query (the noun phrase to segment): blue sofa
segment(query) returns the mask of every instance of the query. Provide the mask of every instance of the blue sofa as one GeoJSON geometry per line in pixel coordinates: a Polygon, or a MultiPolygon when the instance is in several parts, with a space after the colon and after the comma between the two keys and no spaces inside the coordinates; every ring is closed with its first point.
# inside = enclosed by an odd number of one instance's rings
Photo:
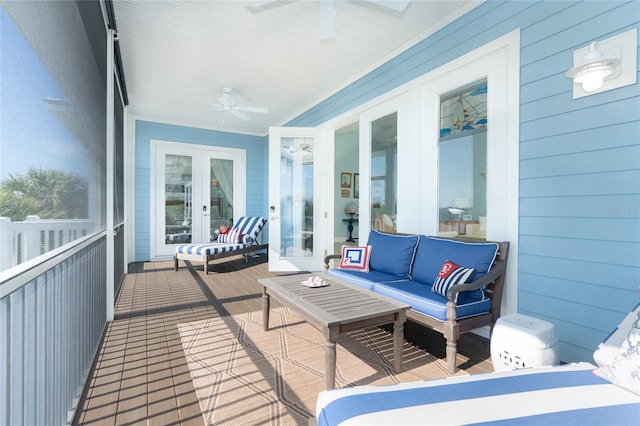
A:
{"type": "Polygon", "coordinates": [[[433,237],[421,235],[389,234],[371,230],[367,245],[371,247],[368,272],[350,269],[330,268],[330,260],[340,259],[342,255],[330,255],[325,257],[325,270],[328,275],[349,283],[411,305],[408,318],[442,333],[446,340],[446,353],[449,373],[454,374],[456,370],[457,341],[460,334],[487,325],[492,328],[499,316],[507,263],[509,242],[474,241],[433,237]],[[446,263],[461,267],[457,271],[467,270],[468,276],[464,283],[447,286],[446,263]],[[441,294],[433,291],[434,283],[441,294]]]}

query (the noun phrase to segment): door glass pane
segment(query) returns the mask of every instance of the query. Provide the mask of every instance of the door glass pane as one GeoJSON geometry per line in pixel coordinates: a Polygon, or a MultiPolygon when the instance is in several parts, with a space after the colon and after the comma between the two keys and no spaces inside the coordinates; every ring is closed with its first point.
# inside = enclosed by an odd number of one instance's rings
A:
{"type": "Polygon", "coordinates": [[[313,257],[313,238],[314,232],[313,221],[314,155],[314,140],[310,138],[286,137],[281,139],[280,158],[280,208],[281,226],[280,235],[281,241],[280,256],[285,257],[313,257]]]}
{"type": "Polygon", "coordinates": [[[372,229],[384,232],[396,232],[397,200],[397,113],[393,113],[387,116],[380,118],[372,122],[371,135],[371,209],[372,229]]]}
{"type": "Polygon", "coordinates": [[[487,111],[486,98],[487,86],[485,80],[443,98],[441,102],[441,125],[439,149],[439,234],[443,236],[463,236],[469,238],[486,239],[487,201],[487,111]]]}
{"type": "Polygon", "coordinates": [[[165,160],[165,244],[171,244],[190,243],[192,240],[192,206],[193,202],[192,183],[192,157],[167,154],[165,160]]]}
{"type": "Polygon", "coordinates": [[[210,216],[210,238],[214,239],[214,232],[222,225],[229,227],[233,226],[233,211],[234,189],[233,174],[234,176],[233,164],[233,160],[215,159],[210,159],[210,204],[209,208],[210,216]]]}

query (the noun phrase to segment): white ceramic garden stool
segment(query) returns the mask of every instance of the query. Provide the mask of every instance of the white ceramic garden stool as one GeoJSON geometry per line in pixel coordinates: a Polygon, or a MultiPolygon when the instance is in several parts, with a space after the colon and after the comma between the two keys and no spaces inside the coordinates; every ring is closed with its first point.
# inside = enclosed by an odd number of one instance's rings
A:
{"type": "Polygon", "coordinates": [[[511,314],[500,317],[495,324],[491,339],[491,355],[494,371],[505,371],[523,368],[554,365],[559,363],[557,348],[557,338],[554,325],[546,321],[521,314],[511,314]]]}

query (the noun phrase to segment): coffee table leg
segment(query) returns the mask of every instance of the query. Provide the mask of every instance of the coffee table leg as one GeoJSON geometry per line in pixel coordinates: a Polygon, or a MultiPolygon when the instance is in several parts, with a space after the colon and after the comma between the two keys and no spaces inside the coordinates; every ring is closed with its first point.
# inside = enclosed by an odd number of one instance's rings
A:
{"type": "Polygon", "coordinates": [[[336,358],[336,342],[327,341],[325,344],[325,365],[326,385],[326,389],[335,389],[335,380],[336,358]]]}
{"type": "Polygon", "coordinates": [[[336,342],[339,335],[339,331],[337,327],[333,327],[325,330],[325,367],[326,385],[326,389],[335,389],[336,358],[336,342]]]}
{"type": "Polygon", "coordinates": [[[406,312],[407,311],[403,310],[395,315],[394,324],[393,340],[394,346],[394,369],[396,373],[401,373],[402,357],[402,353],[404,342],[404,324],[406,320],[406,312]]]}
{"type": "Polygon", "coordinates": [[[269,329],[269,319],[270,301],[270,297],[265,286],[264,288],[263,286],[262,304],[263,324],[263,328],[265,332],[269,329]]]}

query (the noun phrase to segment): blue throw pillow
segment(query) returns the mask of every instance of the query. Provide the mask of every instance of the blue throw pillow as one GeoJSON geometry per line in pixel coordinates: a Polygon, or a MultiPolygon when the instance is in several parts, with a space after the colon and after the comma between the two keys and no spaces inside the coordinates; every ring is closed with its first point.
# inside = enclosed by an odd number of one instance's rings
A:
{"type": "Polygon", "coordinates": [[[485,275],[489,271],[495,260],[499,247],[497,243],[469,243],[436,238],[421,236],[412,272],[413,279],[423,283],[432,285],[436,280],[444,263],[449,260],[458,265],[476,269],[476,274],[474,279],[478,279],[485,275]]]}
{"type": "Polygon", "coordinates": [[[370,269],[396,276],[403,279],[411,279],[411,269],[418,244],[419,236],[415,235],[401,235],[381,233],[371,229],[367,245],[371,246],[371,253],[369,263],[370,269]]]}

